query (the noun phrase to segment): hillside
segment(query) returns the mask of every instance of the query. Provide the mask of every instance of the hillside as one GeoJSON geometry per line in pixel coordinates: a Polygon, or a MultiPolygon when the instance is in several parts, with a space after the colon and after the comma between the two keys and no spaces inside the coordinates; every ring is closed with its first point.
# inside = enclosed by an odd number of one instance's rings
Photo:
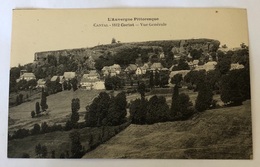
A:
{"type": "Polygon", "coordinates": [[[80,108],[79,112],[80,116],[80,121],[84,120],[85,113],[86,111],[85,107],[92,102],[93,98],[97,96],[100,91],[96,90],[90,91],[86,91],[78,90],[76,91],[63,91],[56,94],[51,95],[47,97],[47,103],[49,107],[48,112],[49,110],[49,114],[41,117],[35,118],[31,118],[30,112],[35,109],[35,104],[37,101],[40,102],[40,94],[37,94],[38,98],[36,97],[30,101],[26,102],[23,103],[17,106],[9,108],[9,124],[8,129],[9,127],[9,133],[11,133],[15,130],[17,130],[21,128],[31,129],[35,123],[41,124],[42,122],[46,122],[50,125],[55,124],[53,123],[64,124],[70,118],[71,112],[71,100],[74,98],[79,98],[80,100],[80,108]]]}
{"type": "Polygon", "coordinates": [[[47,57],[51,55],[57,58],[60,56],[76,56],[77,61],[87,61],[83,62],[91,66],[88,61],[89,57],[95,61],[101,57],[99,56],[115,55],[127,49],[139,48],[140,54],[144,52],[140,51],[143,49],[149,52],[156,52],[155,50],[159,51],[170,52],[172,51],[172,48],[179,48],[183,51],[189,51],[193,49],[200,50],[200,49],[204,52],[208,52],[215,51],[218,49],[220,42],[216,40],[208,39],[188,39],[184,40],[170,40],[154,41],[138,42],[124,43],[120,43],[101,45],[96,46],[87,48],[69,49],[51,51],[35,52],[35,60],[37,63],[42,65],[48,62],[47,57]]]}
{"type": "Polygon", "coordinates": [[[185,121],[159,123],[151,125],[131,125],[122,132],[105,143],[101,145],[94,150],[86,154],[83,158],[153,158],[157,159],[161,158],[166,159],[235,159],[252,159],[252,140],[251,136],[252,132],[251,125],[251,114],[250,101],[246,101],[242,106],[233,107],[209,110],[195,115],[192,119],[185,121]]]}

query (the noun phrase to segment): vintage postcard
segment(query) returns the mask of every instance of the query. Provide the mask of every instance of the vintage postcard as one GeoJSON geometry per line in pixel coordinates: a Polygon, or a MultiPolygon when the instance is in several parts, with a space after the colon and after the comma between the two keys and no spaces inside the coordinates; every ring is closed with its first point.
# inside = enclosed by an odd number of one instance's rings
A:
{"type": "Polygon", "coordinates": [[[128,159],[253,159],[249,58],[249,49],[247,19],[246,9],[226,9],[218,8],[196,9],[171,9],[83,9],[79,10],[65,9],[59,10],[39,9],[13,10],[12,48],[11,54],[9,99],[8,134],[8,158],[82,158],[91,159],[95,158],[128,159]]]}

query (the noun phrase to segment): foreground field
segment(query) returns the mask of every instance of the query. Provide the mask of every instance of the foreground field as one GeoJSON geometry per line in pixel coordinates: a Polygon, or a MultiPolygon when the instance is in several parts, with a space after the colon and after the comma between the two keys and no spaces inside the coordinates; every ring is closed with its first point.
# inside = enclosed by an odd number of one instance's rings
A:
{"type": "Polygon", "coordinates": [[[205,111],[194,116],[191,120],[174,122],[159,123],[151,125],[131,125],[122,132],[105,143],[101,145],[94,150],[86,154],[83,158],[163,158],[167,159],[174,158],[187,159],[185,158],[198,159],[248,159],[252,158],[252,139],[251,112],[250,101],[246,101],[242,106],[223,108],[205,111]]]}
{"type": "Polygon", "coordinates": [[[60,124],[64,124],[69,118],[71,113],[71,100],[74,98],[79,98],[81,107],[79,111],[80,117],[80,121],[84,120],[85,108],[85,106],[91,103],[94,97],[98,95],[100,91],[96,90],[89,91],[85,90],[79,90],[75,91],[75,92],[71,90],[72,91],[63,91],[56,94],[51,95],[47,97],[47,103],[49,107],[48,110],[49,114],[48,115],[44,115],[41,117],[35,118],[31,118],[31,114],[30,116],[31,111],[35,110],[35,104],[37,101],[40,102],[40,94],[38,94],[39,97],[32,100],[33,101],[26,102],[14,107],[9,108],[9,133],[20,128],[31,129],[35,123],[41,124],[42,122],[46,122],[50,125],[56,123],[60,124]]]}
{"type": "Polygon", "coordinates": [[[82,145],[86,151],[90,149],[89,141],[92,136],[92,146],[97,145],[109,139],[118,133],[130,124],[127,122],[119,126],[96,127],[92,128],[88,127],[81,129],[77,129],[69,131],[58,131],[50,133],[31,136],[21,139],[15,139],[8,142],[8,158],[21,158],[24,153],[28,154],[32,158],[36,158],[35,147],[37,144],[46,145],[48,153],[46,158],[51,158],[51,152],[55,150],[55,158],[60,158],[60,156],[63,152],[66,156],[66,152],[71,155],[71,141],[68,135],[73,131],[78,131],[80,135],[80,141],[82,145]]]}

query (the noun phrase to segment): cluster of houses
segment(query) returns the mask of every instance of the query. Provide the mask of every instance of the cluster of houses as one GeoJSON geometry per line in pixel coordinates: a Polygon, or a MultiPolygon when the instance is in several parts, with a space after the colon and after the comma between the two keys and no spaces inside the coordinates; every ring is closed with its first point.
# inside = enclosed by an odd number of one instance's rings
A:
{"type": "Polygon", "coordinates": [[[87,90],[91,90],[93,89],[100,90],[105,89],[104,81],[101,80],[100,77],[99,73],[95,70],[91,70],[88,74],[84,74],[81,79],[80,83],[80,87],[87,90]]]}
{"type": "MultiPolygon", "coordinates": [[[[104,81],[102,78],[115,76],[120,75],[120,76],[125,75],[133,75],[140,76],[144,75],[148,72],[153,71],[160,71],[168,73],[170,79],[177,74],[182,74],[184,78],[184,76],[191,70],[205,70],[207,71],[214,70],[218,62],[210,60],[206,63],[202,65],[199,65],[199,60],[194,60],[186,63],[190,66],[190,70],[181,70],[177,71],[173,70],[176,65],[174,65],[168,69],[168,68],[163,67],[163,65],[159,62],[152,63],[150,62],[142,64],[143,63],[130,64],[125,68],[123,70],[119,64],[114,64],[110,66],[104,66],[101,71],[101,76],[96,70],[92,70],[85,74],[81,77],[77,77],[75,72],[66,72],[61,76],[54,76],[49,80],[52,82],[58,82],[62,84],[66,81],[72,80],[74,77],[80,78],[79,86],[83,89],[90,90],[95,89],[99,90],[100,89],[105,89],[104,81]]],[[[30,73],[25,70],[21,70],[19,79],[16,81],[24,80],[28,81],[36,78],[34,74],[30,73]]],[[[39,79],[37,82],[37,87],[45,87],[46,83],[46,79],[39,79]]],[[[238,64],[231,64],[231,70],[244,68],[244,65],[238,64]]],[[[160,54],[160,58],[164,58],[164,54],[160,54]]]]}

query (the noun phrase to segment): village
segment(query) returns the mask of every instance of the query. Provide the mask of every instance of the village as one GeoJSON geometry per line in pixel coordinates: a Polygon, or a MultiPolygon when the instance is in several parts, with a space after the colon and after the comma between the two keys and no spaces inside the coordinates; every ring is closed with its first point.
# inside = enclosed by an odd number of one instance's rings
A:
{"type": "MultiPolygon", "coordinates": [[[[183,79],[189,71],[198,71],[203,70],[207,71],[214,70],[217,63],[217,56],[214,60],[210,54],[206,53],[207,60],[193,59],[190,54],[184,55],[174,47],[173,49],[174,55],[174,59],[178,62],[182,61],[183,65],[184,64],[181,70],[178,69],[178,63],[173,65],[169,68],[163,66],[161,62],[165,62],[165,57],[163,52],[155,56],[154,55],[150,56],[148,62],[143,62],[140,54],[137,59],[135,64],[130,64],[124,68],[118,64],[114,64],[110,66],[104,66],[100,71],[93,69],[86,71],[88,72],[80,75],[75,72],[71,71],[64,72],[63,75],[57,76],[59,75],[49,76],[47,78],[38,78],[35,88],[46,88],[46,82],[52,82],[59,83],[62,88],[60,89],[64,90],[64,82],[69,82],[75,78],[78,80],[77,85],[80,89],[85,90],[105,90],[105,79],[111,77],[117,76],[126,88],[136,87],[139,82],[145,82],[148,87],[149,82],[149,78],[151,73],[155,74],[157,72],[161,74],[165,74],[168,79],[168,82],[164,83],[164,86],[171,84],[171,79],[177,74],[181,74],[183,79]],[[152,58],[154,63],[150,62],[152,58]]],[[[23,80],[28,81],[37,79],[34,73],[30,72],[26,70],[20,70],[20,74],[19,79],[15,79],[17,83],[23,80]]],[[[244,68],[243,64],[235,63],[231,63],[231,70],[244,68]]],[[[44,64],[44,62],[40,61],[33,62],[39,64],[44,64]]],[[[44,61],[48,62],[47,55],[44,61]]],[[[89,59],[93,59],[90,55],[89,59]]]]}
{"type": "MultiPolygon", "coordinates": [[[[10,68],[9,122],[8,137],[9,142],[8,149],[8,157],[61,158],[72,158],[115,157],[122,158],[126,157],[135,158],[146,157],[145,153],[139,154],[140,150],[133,152],[135,146],[145,142],[150,142],[151,135],[159,135],[161,145],[150,145],[151,149],[159,149],[153,157],[161,156],[164,145],[161,139],[167,134],[185,144],[180,146],[177,154],[166,154],[168,158],[204,157],[209,158],[213,155],[222,157],[221,151],[215,150],[215,154],[204,154],[202,150],[197,156],[191,152],[186,152],[198,147],[208,150],[208,145],[219,145],[215,138],[225,142],[230,138],[234,138],[236,143],[246,139],[250,145],[250,116],[250,98],[248,48],[243,43],[237,48],[229,48],[225,45],[220,46],[220,42],[216,40],[204,39],[191,40],[161,41],[151,41],[140,43],[123,43],[117,42],[106,45],[95,46],[94,48],[35,52],[34,61],[26,65],[10,68]],[[220,121],[221,126],[217,123],[215,129],[207,128],[201,134],[201,127],[211,123],[207,121],[220,121]],[[110,145],[117,145],[117,143],[126,143],[113,148],[112,154],[102,152],[102,148],[110,149],[110,145]],[[129,147],[130,152],[125,154],[116,148],[122,147],[129,147]],[[225,113],[228,118],[237,117],[227,123],[225,118],[218,120],[225,113]],[[245,125],[237,127],[236,121],[244,119],[245,125]],[[186,136],[192,141],[195,137],[198,142],[187,142],[186,136]],[[17,147],[16,143],[25,143],[23,148],[17,147]],[[164,129],[162,134],[158,129],[158,125],[164,129]],[[124,142],[128,135],[133,137],[124,142]],[[248,128],[244,134],[244,127],[248,128]],[[216,131],[223,127],[223,131],[216,131]],[[190,127],[189,133],[185,132],[190,127]],[[233,84],[239,82],[244,84],[233,84]]],[[[251,156],[251,149],[244,146],[240,148],[247,151],[243,155],[239,149],[233,156],[235,158],[251,156]]],[[[234,143],[224,149],[230,151],[234,143]]]]}

